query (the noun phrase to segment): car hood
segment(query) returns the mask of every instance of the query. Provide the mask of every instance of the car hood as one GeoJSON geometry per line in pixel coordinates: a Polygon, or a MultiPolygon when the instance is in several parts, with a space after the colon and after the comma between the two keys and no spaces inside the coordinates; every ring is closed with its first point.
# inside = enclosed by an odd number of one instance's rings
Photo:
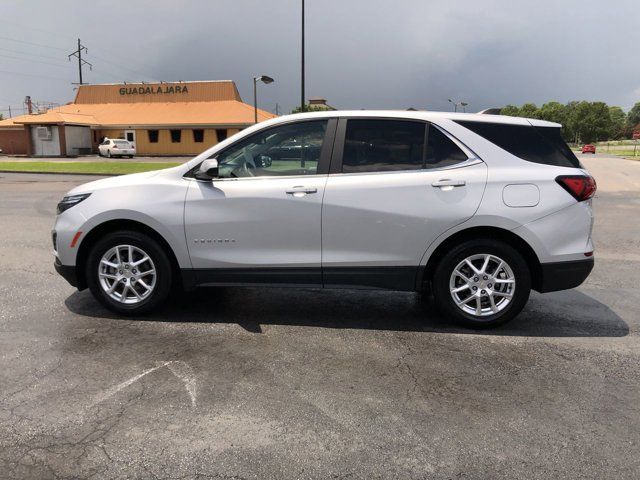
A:
{"type": "Polygon", "coordinates": [[[143,183],[149,179],[158,175],[166,170],[157,170],[155,171],[145,172],[118,176],[106,178],[86,183],[78,186],[69,191],[66,195],[72,195],[86,193],[90,193],[99,190],[116,187],[133,186],[143,183]]]}

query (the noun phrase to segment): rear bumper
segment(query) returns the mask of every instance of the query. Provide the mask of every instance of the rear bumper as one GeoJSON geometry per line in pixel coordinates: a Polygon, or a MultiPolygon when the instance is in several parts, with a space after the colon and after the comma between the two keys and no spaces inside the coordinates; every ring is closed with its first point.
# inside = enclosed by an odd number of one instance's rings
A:
{"type": "Polygon", "coordinates": [[[68,283],[74,287],[77,287],[78,285],[76,270],[75,266],[62,265],[59,259],[56,257],[54,264],[55,269],[68,283]]]}
{"type": "Polygon", "coordinates": [[[584,282],[594,267],[594,257],[582,260],[548,263],[541,263],[541,278],[536,290],[542,293],[570,289],[578,286],[584,282]]]}

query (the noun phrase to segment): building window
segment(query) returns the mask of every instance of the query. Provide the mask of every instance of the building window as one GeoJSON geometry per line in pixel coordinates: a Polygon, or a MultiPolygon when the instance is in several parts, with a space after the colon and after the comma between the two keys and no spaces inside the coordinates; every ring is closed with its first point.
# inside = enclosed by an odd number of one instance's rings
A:
{"type": "Polygon", "coordinates": [[[179,130],[170,130],[171,140],[172,143],[180,143],[181,141],[181,130],[177,129],[179,130]]]}
{"type": "Polygon", "coordinates": [[[227,131],[226,129],[216,129],[217,141],[220,142],[224,141],[227,137],[228,136],[227,131]]]}
{"type": "Polygon", "coordinates": [[[158,143],[159,131],[157,130],[148,130],[148,135],[150,144],[151,143],[158,143]]]}
{"type": "Polygon", "coordinates": [[[204,130],[202,129],[194,129],[193,132],[193,138],[195,143],[202,143],[204,139],[204,130]]]}

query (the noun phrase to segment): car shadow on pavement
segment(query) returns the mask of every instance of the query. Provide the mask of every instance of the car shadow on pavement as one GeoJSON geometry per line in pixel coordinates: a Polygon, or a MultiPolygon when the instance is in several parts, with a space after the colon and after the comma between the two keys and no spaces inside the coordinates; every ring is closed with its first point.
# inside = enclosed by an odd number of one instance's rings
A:
{"type": "Polygon", "coordinates": [[[518,317],[505,326],[487,330],[476,330],[460,327],[441,315],[427,298],[415,293],[363,290],[302,289],[274,288],[219,287],[215,288],[201,288],[189,293],[174,294],[160,310],[144,316],[132,317],[121,317],[103,308],[88,291],[76,292],[64,301],[70,311],[83,316],[128,321],[237,324],[248,331],[261,334],[263,325],[284,325],[328,328],[380,330],[543,337],[621,337],[629,334],[628,324],[607,306],[577,290],[573,290],[542,295],[533,292],[528,304],[518,317]]]}

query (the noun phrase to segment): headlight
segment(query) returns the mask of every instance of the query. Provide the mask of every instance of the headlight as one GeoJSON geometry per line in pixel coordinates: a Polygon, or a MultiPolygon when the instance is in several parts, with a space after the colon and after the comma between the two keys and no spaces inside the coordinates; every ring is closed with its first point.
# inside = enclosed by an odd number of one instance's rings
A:
{"type": "Polygon", "coordinates": [[[86,194],[82,194],[66,196],[58,203],[57,208],[57,214],[60,214],[65,211],[81,202],[90,196],[90,192],[86,194]]]}

